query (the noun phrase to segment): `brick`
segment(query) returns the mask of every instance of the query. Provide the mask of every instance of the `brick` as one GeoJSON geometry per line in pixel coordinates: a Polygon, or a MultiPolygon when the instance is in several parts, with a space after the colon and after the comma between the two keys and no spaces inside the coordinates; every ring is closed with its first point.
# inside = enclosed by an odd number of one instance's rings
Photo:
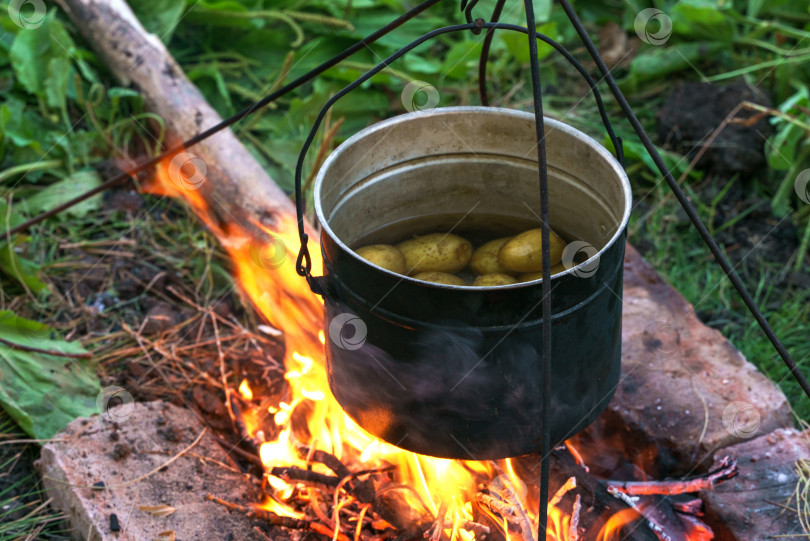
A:
{"type": "Polygon", "coordinates": [[[708,491],[701,493],[706,508],[707,518],[712,524],[719,541],[757,541],[770,539],[774,536],[784,535],[798,539],[804,536],[797,514],[783,506],[796,508],[796,501],[792,497],[798,481],[795,464],[798,459],[810,459],[810,431],[800,432],[794,429],[779,429],[770,434],[725,448],[714,456],[716,464],[725,454],[736,458],[740,466],[740,475],[708,491]]]}
{"type": "Polygon", "coordinates": [[[204,428],[191,411],[158,401],[118,406],[109,411],[114,416],[130,406],[132,413],[114,423],[99,416],[74,421],[52,442],[44,446],[37,467],[52,506],[67,515],[74,539],[97,541],[148,541],[156,538],[159,532],[173,530],[178,541],[224,539],[261,541],[262,537],[253,530],[254,521],[238,513],[232,513],[218,505],[204,500],[204,493],[210,492],[224,499],[244,504],[261,501],[251,481],[241,474],[209,431],[205,433],[199,443],[165,469],[137,483],[121,488],[123,484],[153,470],[190,445],[204,428]],[[163,518],[156,518],[138,507],[168,505],[176,508],[176,512],[163,518]],[[117,517],[120,533],[111,532],[111,515],[117,517]],[[102,483],[107,489],[93,490],[92,485],[102,483]],[[204,461],[200,456],[219,462],[204,461]]]}
{"type": "Polygon", "coordinates": [[[638,448],[646,437],[655,446],[659,455],[670,460],[668,473],[685,473],[697,466],[707,467],[715,450],[780,428],[794,426],[786,397],[776,385],[760,372],[720,333],[702,323],[695,314],[693,306],[671,286],[628,243],[625,261],[622,346],[622,375],[618,389],[605,414],[595,426],[619,426],[642,437],[630,442],[638,448]]]}

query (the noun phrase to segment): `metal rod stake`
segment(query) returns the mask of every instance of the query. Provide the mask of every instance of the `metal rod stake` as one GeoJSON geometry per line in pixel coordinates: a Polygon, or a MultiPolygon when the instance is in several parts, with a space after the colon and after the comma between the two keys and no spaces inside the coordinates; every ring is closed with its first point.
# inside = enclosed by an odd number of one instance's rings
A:
{"type": "Polygon", "coordinates": [[[550,240],[548,182],[542,97],[542,92],[536,34],[536,24],[532,0],[524,0],[526,15],[533,96],[536,127],[539,182],[541,205],[540,209],[542,241],[542,334],[543,340],[542,363],[542,383],[541,412],[542,434],[540,453],[541,459],[540,499],[538,513],[538,530],[537,541],[545,541],[547,529],[547,509],[549,492],[550,428],[549,422],[550,414],[552,345],[551,319],[550,240]]]}

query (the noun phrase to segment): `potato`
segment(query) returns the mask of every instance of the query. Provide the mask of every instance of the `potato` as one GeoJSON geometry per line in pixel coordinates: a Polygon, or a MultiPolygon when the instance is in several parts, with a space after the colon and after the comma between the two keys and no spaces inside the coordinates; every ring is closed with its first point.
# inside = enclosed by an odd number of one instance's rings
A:
{"type": "Polygon", "coordinates": [[[406,274],[406,262],[405,257],[401,251],[393,246],[381,244],[375,244],[359,248],[355,251],[358,255],[371,263],[393,272],[400,274],[406,274]]]}
{"type": "Polygon", "coordinates": [[[509,271],[498,263],[498,253],[504,244],[509,241],[513,237],[506,237],[493,240],[482,245],[474,251],[470,264],[471,269],[478,275],[495,274],[493,273],[507,274],[509,271]]]}
{"type": "MultiPolygon", "coordinates": [[[[498,253],[498,263],[512,272],[526,273],[542,271],[542,256],[541,252],[542,240],[542,233],[540,228],[527,231],[516,236],[504,244],[498,253]]],[[[550,241],[551,265],[553,266],[560,262],[565,245],[565,241],[554,232],[550,230],[550,241]]]]}
{"type": "MultiPolygon", "coordinates": [[[[542,272],[525,273],[518,276],[520,282],[524,282],[538,280],[542,279],[542,272]]],[[[552,276],[566,270],[566,268],[561,262],[556,265],[552,266],[550,270],[552,276]]]]}
{"type": "Polygon", "coordinates": [[[467,285],[462,279],[455,275],[443,272],[438,272],[435,271],[431,272],[423,272],[413,275],[413,278],[420,280],[442,284],[451,285],[461,285],[459,286],[467,285]]]}
{"type": "Polygon", "coordinates": [[[426,272],[439,272],[452,273],[457,272],[464,268],[470,260],[473,251],[471,242],[457,235],[441,233],[434,233],[421,236],[402,242],[397,246],[404,255],[406,260],[406,270],[410,275],[426,272]]]}
{"type": "Polygon", "coordinates": [[[482,287],[487,287],[507,285],[518,283],[518,280],[508,274],[498,273],[490,273],[484,275],[478,276],[475,280],[472,285],[482,287]]]}

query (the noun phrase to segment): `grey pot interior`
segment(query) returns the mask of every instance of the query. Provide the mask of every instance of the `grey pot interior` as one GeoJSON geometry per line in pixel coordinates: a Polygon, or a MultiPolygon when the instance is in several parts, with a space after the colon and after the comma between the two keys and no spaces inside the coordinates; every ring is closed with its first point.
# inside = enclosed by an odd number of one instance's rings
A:
{"type": "MultiPolygon", "coordinates": [[[[509,109],[478,107],[454,107],[402,115],[376,125],[347,140],[326,162],[317,177],[315,189],[315,208],[320,223],[336,241],[348,248],[370,232],[391,223],[423,215],[451,215],[470,212],[471,216],[493,214],[539,221],[540,200],[533,115],[509,109]]],[[[630,212],[630,189],[624,172],[608,151],[589,137],[561,122],[547,118],[545,122],[549,184],[550,220],[553,228],[568,238],[584,241],[602,251],[625,226],[630,212]]]]}

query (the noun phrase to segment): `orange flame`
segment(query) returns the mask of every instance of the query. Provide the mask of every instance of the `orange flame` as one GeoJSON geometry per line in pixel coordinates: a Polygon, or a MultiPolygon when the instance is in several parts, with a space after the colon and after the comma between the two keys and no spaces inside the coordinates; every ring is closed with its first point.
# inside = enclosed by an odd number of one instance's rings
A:
{"type": "Polygon", "coordinates": [[[634,509],[627,508],[620,511],[610,517],[601,529],[598,535],[598,541],[618,541],[622,538],[621,531],[624,526],[642,517],[640,513],[634,509]]]}
{"type": "Polygon", "coordinates": [[[249,401],[253,399],[253,393],[246,379],[243,379],[239,386],[238,390],[240,394],[245,400],[249,401]]]}
{"type": "MultiPolygon", "coordinates": [[[[275,231],[254,223],[267,237],[258,240],[249,232],[232,223],[221,224],[212,218],[213,214],[199,191],[171,179],[168,158],[145,189],[150,193],[179,197],[186,201],[217,237],[233,261],[235,281],[267,321],[284,332],[286,344],[285,377],[289,385],[289,399],[267,410],[281,430],[277,438],[260,446],[260,457],[267,471],[276,466],[319,467],[307,464],[296,451],[301,444],[328,452],[356,470],[395,465],[401,482],[413,487],[413,492],[403,490],[402,495],[416,510],[424,507],[435,516],[441,507],[446,509],[445,535],[452,541],[472,541],[475,535],[462,527],[473,518],[473,507],[481,481],[492,481],[498,474],[506,476],[513,487],[523,485],[508,459],[500,472],[492,462],[453,461],[414,454],[374,438],[347,416],[333,397],[328,386],[324,359],[323,302],[311,293],[305,281],[295,272],[295,261],[299,244],[295,219],[291,216],[281,217],[275,231]],[[305,403],[309,441],[298,442],[292,426],[293,413],[305,403]]],[[[301,518],[303,514],[285,503],[295,488],[284,480],[267,475],[275,497],[261,505],[280,515],[301,518]]],[[[552,505],[549,509],[549,525],[547,539],[560,540],[576,538],[576,533],[570,534],[571,517],[552,505]]],[[[603,535],[606,541],[628,517],[612,517],[603,535]]],[[[253,394],[246,381],[242,381],[238,390],[243,397],[250,399],[253,394]]],[[[322,268],[319,249],[311,250],[314,270],[322,268]]],[[[504,526],[507,541],[518,541],[522,538],[513,534],[504,526]]],[[[535,520],[534,513],[528,513],[528,521],[535,520]]]]}

